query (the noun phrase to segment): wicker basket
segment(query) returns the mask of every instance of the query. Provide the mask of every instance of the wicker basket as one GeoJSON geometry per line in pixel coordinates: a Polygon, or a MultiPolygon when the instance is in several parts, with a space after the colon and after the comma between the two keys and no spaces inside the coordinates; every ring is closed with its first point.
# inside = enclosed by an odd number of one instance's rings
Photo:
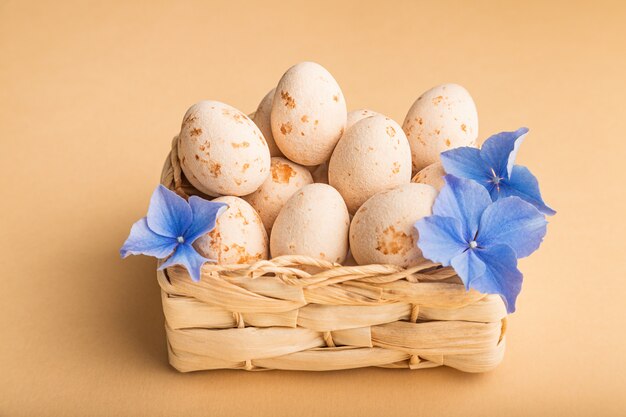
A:
{"type": "MultiPolygon", "coordinates": [[[[444,365],[467,372],[483,372],[493,369],[502,359],[505,345],[506,309],[500,297],[466,290],[452,269],[428,263],[406,269],[391,265],[345,266],[301,256],[281,256],[268,261],[260,261],[252,265],[204,265],[200,282],[194,283],[183,268],[173,267],[157,274],[161,289],[170,364],[181,372],[215,369],[267,370],[272,369],[320,371],[368,367],[423,369],[444,365]]],[[[175,142],[162,173],[162,184],[182,195],[202,195],[189,184],[181,173],[175,142]]]]}

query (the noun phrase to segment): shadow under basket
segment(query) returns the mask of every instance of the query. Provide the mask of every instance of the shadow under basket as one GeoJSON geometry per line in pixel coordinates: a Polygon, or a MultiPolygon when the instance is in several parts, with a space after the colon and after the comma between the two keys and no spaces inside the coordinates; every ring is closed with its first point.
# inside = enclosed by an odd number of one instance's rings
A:
{"type": "MultiPolygon", "coordinates": [[[[452,269],[426,263],[406,269],[392,265],[345,266],[302,256],[283,256],[249,265],[204,265],[200,282],[193,282],[185,269],[177,266],[156,273],[161,289],[170,364],[181,372],[217,369],[267,370],[271,369],[323,371],[370,367],[421,369],[445,365],[466,372],[485,372],[501,363],[505,349],[506,309],[500,296],[467,291],[452,269]]],[[[165,163],[161,180],[164,185],[183,196],[202,195],[187,182],[180,170],[175,139],[173,149],[165,163]]]]}

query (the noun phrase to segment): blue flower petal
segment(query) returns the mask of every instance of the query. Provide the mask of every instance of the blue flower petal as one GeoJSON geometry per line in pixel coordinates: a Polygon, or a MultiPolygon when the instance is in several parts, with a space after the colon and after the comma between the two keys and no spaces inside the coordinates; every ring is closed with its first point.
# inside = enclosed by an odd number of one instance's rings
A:
{"type": "Polygon", "coordinates": [[[215,228],[217,217],[227,209],[228,205],[224,203],[216,202],[212,202],[196,196],[191,196],[189,199],[189,204],[193,214],[193,219],[191,224],[184,236],[185,241],[191,244],[197,239],[215,228]]]}
{"type": "Polygon", "coordinates": [[[433,214],[444,217],[451,217],[459,220],[461,225],[461,235],[466,242],[473,241],[477,233],[481,215],[486,208],[492,201],[488,191],[482,186],[475,181],[458,178],[452,175],[447,175],[444,177],[446,184],[440,192],[433,206],[433,214]]]}
{"type": "Polygon", "coordinates": [[[200,279],[202,265],[210,260],[201,256],[190,244],[185,243],[179,245],[173,255],[164,262],[158,269],[159,271],[174,265],[181,265],[185,267],[189,273],[193,281],[198,282],[200,279]]]}
{"type": "Polygon", "coordinates": [[[544,216],[533,206],[518,197],[507,197],[497,201],[487,208],[483,214],[481,219],[477,241],[479,246],[488,247],[498,244],[505,244],[513,249],[519,259],[530,255],[539,247],[546,233],[547,223],[544,216]]]}
{"type": "Polygon", "coordinates": [[[176,239],[159,235],[153,232],[148,226],[146,217],[145,217],[134,223],[131,229],[130,234],[120,250],[120,254],[123,259],[131,255],[137,255],[141,254],[156,257],[161,259],[166,257],[174,251],[178,243],[176,239]]]}
{"type": "Polygon", "coordinates": [[[486,267],[483,261],[477,256],[476,251],[472,249],[469,249],[454,258],[451,263],[452,266],[465,285],[466,289],[470,289],[469,285],[471,281],[480,277],[485,273],[486,267]]]}
{"type": "Polygon", "coordinates": [[[538,210],[547,215],[553,215],[557,212],[549,207],[543,202],[536,177],[530,172],[528,168],[518,165],[514,165],[510,179],[502,182],[501,181],[499,193],[496,199],[509,196],[517,196],[530,203],[535,206],[538,210]]]}
{"type": "Polygon", "coordinates": [[[462,178],[472,179],[482,184],[487,185],[487,181],[493,177],[488,167],[481,157],[481,150],[471,147],[460,147],[443,152],[440,156],[441,161],[446,173],[462,178]]]}
{"type": "Polygon", "coordinates": [[[421,250],[424,257],[436,263],[440,263],[444,266],[449,266],[452,259],[460,254],[468,248],[468,243],[464,241],[461,232],[461,225],[459,220],[449,217],[443,217],[434,215],[420,219],[414,224],[419,234],[418,245],[421,250]]]}
{"type": "Polygon", "coordinates": [[[185,232],[192,223],[192,212],[187,202],[181,197],[168,189],[162,185],[159,185],[152,195],[148,211],[147,218],[148,225],[152,231],[161,235],[174,238],[183,236],[185,232]]]}
{"type": "Polygon", "coordinates": [[[523,277],[521,273],[517,268],[517,261],[515,252],[508,245],[497,245],[482,249],[477,249],[476,253],[486,266],[486,270],[482,276],[470,280],[469,287],[487,294],[498,294],[502,296],[505,302],[507,308],[507,312],[511,313],[515,311],[515,302],[521,288],[523,277]]]}
{"type": "Polygon", "coordinates": [[[513,165],[520,146],[528,130],[527,128],[523,127],[513,132],[502,132],[494,135],[487,139],[482,146],[481,151],[481,156],[489,168],[494,170],[494,173],[501,178],[510,178],[512,174],[513,165]]]}

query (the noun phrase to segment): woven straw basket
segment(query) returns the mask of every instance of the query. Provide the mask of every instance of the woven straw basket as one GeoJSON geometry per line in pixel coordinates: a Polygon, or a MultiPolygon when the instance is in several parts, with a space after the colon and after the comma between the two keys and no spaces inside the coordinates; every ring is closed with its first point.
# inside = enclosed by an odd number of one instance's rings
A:
{"type": "MultiPolygon", "coordinates": [[[[156,273],[161,289],[170,364],[181,372],[215,369],[267,370],[272,369],[321,371],[368,367],[423,369],[444,365],[467,372],[483,372],[495,368],[502,359],[505,347],[506,309],[500,297],[466,290],[452,269],[428,263],[406,269],[390,265],[344,266],[303,256],[283,256],[249,265],[204,265],[200,282],[193,282],[184,268],[174,267],[156,273]]],[[[202,195],[189,184],[181,173],[175,141],[165,164],[161,180],[164,185],[183,196],[202,195]]]]}

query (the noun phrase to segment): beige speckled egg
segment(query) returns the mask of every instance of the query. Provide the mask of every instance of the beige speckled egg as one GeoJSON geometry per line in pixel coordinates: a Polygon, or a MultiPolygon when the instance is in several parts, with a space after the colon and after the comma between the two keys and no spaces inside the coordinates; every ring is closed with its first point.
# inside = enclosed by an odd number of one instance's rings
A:
{"type": "Polygon", "coordinates": [[[244,198],[258,213],[268,233],[270,232],[273,224],[281,209],[289,198],[297,191],[306,185],[313,183],[313,179],[311,174],[306,168],[299,165],[284,158],[278,157],[273,157],[271,161],[270,175],[268,177],[258,190],[244,198]]]}
{"type": "Polygon", "coordinates": [[[356,123],[361,120],[365,118],[379,114],[379,113],[366,109],[360,109],[351,111],[347,114],[346,131],[356,123]]]}
{"type": "Polygon", "coordinates": [[[239,196],[252,193],[263,183],[269,174],[270,158],[268,146],[260,130],[245,114],[226,104],[215,101],[201,101],[190,108],[184,116],[178,142],[178,151],[182,170],[192,185],[204,193],[212,196],[221,195],[230,195],[239,196]]]}
{"type": "Polygon", "coordinates": [[[410,108],[403,124],[403,128],[411,146],[413,166],[413,172],[417,172],[431,164],[439,161],[440,153],[453,148],[464,146],[475,146],[478,135],[478,117],[476,107],[472,98],[466,89],[456,84],[444,84],[427,91],[420,96],[410,108]]]}
{"type": "Polygon", "coordinates": [[[349,215],[345,204],[339,193],[329,185],[323,184],[311,184],[305,186],[288,200],[280,212],[273,226],[270,241],[270,249],[273,257],[284,255],[303,255],[315,258],[339,263],[343,262],[348,251],[348,245],[349,215]]]}
{"type": "Polygon", "coordinates": [[[333,77],[324,67],[312,62],[302,62],[290,68],[282,77],[277,86],[272,104],[271,119],[271,129],[276,143],[285,156],[291,160],[302,165],[309,166],[318,165],[328,160],[337,142],[343,134],[346,123],[347,113],[345,100],[341,89],[333,77]]]}
{"type": "Polygon", "coordinates": [[[216,227],[206,235],[202,236],[194,243],[194,247],[206,258],[216,260],[220,264],[250,264],[263,259],[268,259],[268,236],[259,216],[252,206],[241,198],[230,196],[218,197],[212,201],[225,203],[229,205],[226,211],[216,219],[216,227]]]}
{"type": "Polygon", "coordinates": [[[380,191],[394,188],[399,185],[409,183],[411,179],[411,153],[408,141],[401,127],[394,121],[382,115],[374,115],[361,120],[349,129],[337,144],[330,161],[328,174],[329,184],[338,190],[344,199],[350,213],[355,213],[362,204],[369,198],[380,191]]]}
{"type": "Polygon", "coordinates": [[[412,178],[411,182],[416,183],[426,184],[434,187],[438,192],[442,189],[445,184],[444,178],[443,178],[446,174],[441,162],[437,162],[424,168],[420,171],[412,178]]]}
{"type": "Polygon", "coordinates": [[[267,93],[258,106],[255,112],[250,117],[258,127],[262,133],[266,141],[269,148],[270,154],[272,157],[277,156],[283,156],[283,154],[275,143],[271,128],[271,112],[275,89],[273,89],[267,93]]]}
{"type": "Polygon", "coordinates": [[[396,188],[378,193],[364,203],[354,216],[350,228],[350,248],[352,254],[359,265],[372,264],[392,264],[404,267],[413,266],[423,261],[422,253],[416,244],[418,237],[418,232],[413,226],[416,221],[423,217],[430,215],[437,191],[429,185],[410,183],[396,188]]]}

